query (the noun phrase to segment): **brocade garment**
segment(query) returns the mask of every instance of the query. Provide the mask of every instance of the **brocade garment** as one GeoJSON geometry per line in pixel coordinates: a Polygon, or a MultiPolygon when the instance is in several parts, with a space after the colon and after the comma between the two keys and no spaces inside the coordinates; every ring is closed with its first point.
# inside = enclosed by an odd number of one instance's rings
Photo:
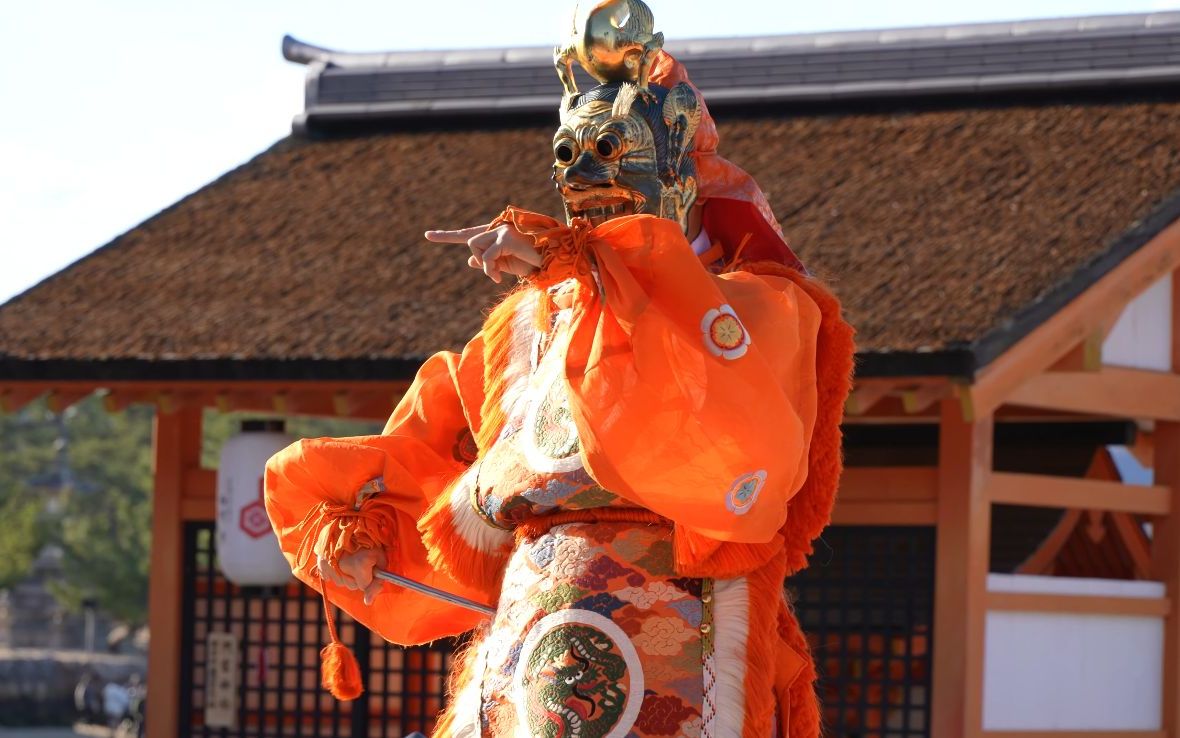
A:
{"type": "Polygon", "coordinates": [[[781,585],[793,558],[788,508],[802,488],[835,482],[830,468],[817,475],[812,438],[837,415],[824,411],[817,348],[839,314],[832,299],[802,276],[708,273],[674,223],[644,216],[617,219],[580,235],[539,216],[511,212],[522,231],[575,241],[563,269],[552,267],[504,301],[461,355],[441,353],[427,362],[380,437],[302,440],[271,460],[267,476],[267,507],[295,574],[319,590],[316,555],[331,559],[362,548],[384,547],[388,569],[496,607],[490,623],[477,614],[389,585],[367,606],[359,593],[328,585],[328,598],[390,641],[409,645],[477,629],[453,683],[453,698],[434,735],[561,738],[811,736],[818,730],[811,661],[781,585]]]}

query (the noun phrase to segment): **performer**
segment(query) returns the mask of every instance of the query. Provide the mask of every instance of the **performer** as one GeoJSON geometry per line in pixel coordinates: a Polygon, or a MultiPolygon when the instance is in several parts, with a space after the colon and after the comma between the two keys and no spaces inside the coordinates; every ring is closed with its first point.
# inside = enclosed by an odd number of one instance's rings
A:
{"type": "MultiPolygon", "coordinates": [[[[565,204],[567,223],[511,207],[486,227],[427,233],[430,240],[468,244],[471,264],[499,282],[505,272],[521,278],[459,355],[445,351],[430,358],[378,437],[302,440],[271,459],[266,476],[267,509],[295,575],[391,642],[410,645],[476,630],[453,675],[451,703],[439,721],[435,736],[729,737],[818,736],[820,720],[807,644],[783,592],[784,577],[804,567],[813,541],[828,521],[841,467],[839,428],[852,370],[852,335],[832,294],[808,275],[785,242],[762,193],[746,173],[717,155],[717,131],[701,96],[651,28],[650,11],[638,0],[605,0],[577,14],[574,42],[557,54],[564,89],[552,174],[565,204]],[[376,579],[378,567],[495,608],[491,617],[376,579]],[[602,83],[583,94],[568,71],[574,58],[602,83]]],[[[325,685],[343,699],[359,695],[359,679],[344,647],[335,642],[325,649],[325,685]]]]}

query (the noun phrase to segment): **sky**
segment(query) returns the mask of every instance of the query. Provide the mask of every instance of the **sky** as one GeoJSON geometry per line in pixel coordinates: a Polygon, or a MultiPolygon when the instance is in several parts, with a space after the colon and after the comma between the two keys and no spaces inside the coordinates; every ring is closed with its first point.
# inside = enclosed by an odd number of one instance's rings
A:
{"type": "MultiPolygon", "coordinates": [[[[0,79],[0,304],[289,135],[291,119],[301,109],[305,68],[282,60],[279,43],[286,32],[313,44],[350,52],[539,45],[554,46],[573,6],[572,0],[433,0],[317,0],[38,0],[5,3],[0,11],[0,45],[6,52],[0,79]]],[[[898,27],[1180,9],[1180,0],[828,0],[824,3],[778,0],[647,0],[665,37],[678,39],[898,27]]]]}

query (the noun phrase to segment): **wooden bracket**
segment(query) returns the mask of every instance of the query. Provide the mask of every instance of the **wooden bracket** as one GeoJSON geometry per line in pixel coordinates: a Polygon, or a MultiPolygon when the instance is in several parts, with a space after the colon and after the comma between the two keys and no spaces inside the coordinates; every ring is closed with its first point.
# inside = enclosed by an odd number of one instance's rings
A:
{"type": "Polygon", "coordinates": [[[1105,330],[1099,330],[1091,334],[1050,367],[1049,371],[1058,372],[1097,372],[1102,368],[1103,360],[1103,346],[1105,342],[1105,330]]]}
{"type": "Polygon", "coordinates": [[[903,390],[902,401],[904,412],[910,415],[918,414],[926,411],[945,396],[948,390],[944,384],[933,384],[903,390]]]}
{"type": "Polygon", "coordinates": [[[846,414],[854,416],[865,415],[879,402],[889,395],[895,387],[891,384],[884,382],[874,382],[860,385],[850,394],[846,402],[846,414]]]}
{"type": "Polygon", "coordinates": [[[971,385],[956,382],[953,386],[954,388],[954,395],[958,398],[963,422],[970,423],[974,422],[977,416],[976,411],[976,404],[971,385]]]}
{"type": "Polygon", "coordinates": [[[0,412],[5,413],[16,413],[41,396],[45,392],[40,390],[31,389],[29,390],[7,390],[0,393],[0,412]]]}
{"type": "Polygon", "coordinates": [[[287,392],[276,392],[272,397],[272,405],[274,412],[280,415],[288,415],[292,413],[292,403],[290,397],[287,392]]]}
{"type": "Polygon", "coordinates": [[[92,392],[87,390],[65,391],[55,390],[50,391],[46,398],[46,404],[49,410],[54,413],[61,413],[73,405],[89,396],[92,392]]]}

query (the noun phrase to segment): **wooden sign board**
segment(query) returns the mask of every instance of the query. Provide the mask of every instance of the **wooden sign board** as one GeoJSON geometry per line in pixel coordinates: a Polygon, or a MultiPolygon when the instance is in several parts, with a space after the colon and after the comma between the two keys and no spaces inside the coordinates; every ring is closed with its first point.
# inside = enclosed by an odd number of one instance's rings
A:
{"type": "Polygon", "coordinates": [[[217,632],[209,632],[207,639],[206,681],[205,700],[205,726],[209,728],[235,729],[237,725],[237,714],[238,676],[240,672],[240,653],[238,639],[233,633],[217,632]]]}

